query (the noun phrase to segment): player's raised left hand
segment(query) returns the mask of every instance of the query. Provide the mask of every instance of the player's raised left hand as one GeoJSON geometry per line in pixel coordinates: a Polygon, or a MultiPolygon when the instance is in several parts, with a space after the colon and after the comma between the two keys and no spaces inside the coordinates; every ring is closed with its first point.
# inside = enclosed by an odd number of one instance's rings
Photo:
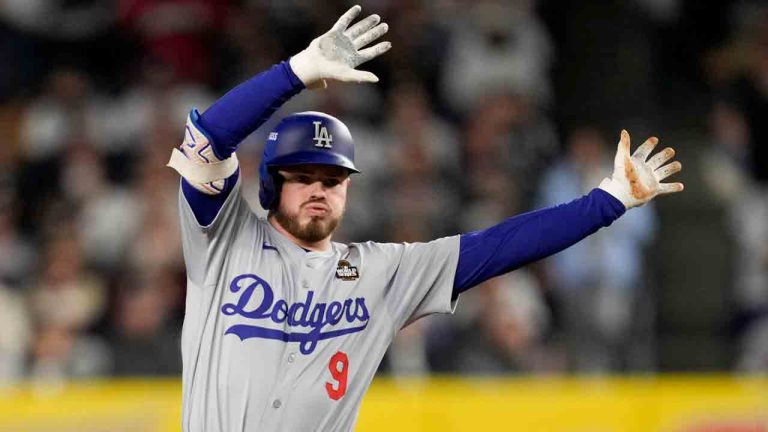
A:
{"type": "Polygon", "coordinates": [[[301,81],[308,87],[325,86],[326,79],[350,82],[378,82],[378,77],[371,72],[356,70],[357,66],[382,54],[391,48],[391,42],[382,42],[367,48],[363,48],[378,39],[388,31],[388,25],[382,22],[378,15],[373,14],[351,26],[350,25],[360,12],[362,7],[356,5],[343,14],[329,31],[313,40],[306,49],[297,54],[290,59],[290,66],[301,81]]]}
{"type": "Polygon", "coordinates": [[[684,189],[683,183],[660,183],[666,178],[682,169],[681,163],[677,161],[666,164],[675,154],[674,148],[668,147],[648,159],[650,154],[658,143],[658,138],[654,137],[648,138],[630,157],[630,136],[626,130],[622,130],[614,163],[614,170],[612,176],[603,180],[599,187],[612,195],[621,201],[627,209],[642,205],[658,195],[679,192],[684,189]]]}

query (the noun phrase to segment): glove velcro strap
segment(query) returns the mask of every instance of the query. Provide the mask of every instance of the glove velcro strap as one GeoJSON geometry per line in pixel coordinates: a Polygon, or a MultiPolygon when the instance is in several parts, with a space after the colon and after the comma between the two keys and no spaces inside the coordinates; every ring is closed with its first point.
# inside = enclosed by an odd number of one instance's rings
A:
{"type": "Polygon", "coordinates": [[[234,174],[239,165],[237,157],[234,153],[228,158],[222,161],[203,164],[195,162],[189,159],[180,151],[174,148],[169,161],[166,166],[170,167],[177,171],[180,175],[192,183],[200,183],[204,184],[227,178],[234,174]]]}
{"type": "Polygon", "coordinates": [[[611,178],[605,178],[598,187],[603,190],[607,192],[620,201],[628,209],[637,205],[636,201],[631,197],[627,191],[629,186],[624,187],[620,183],[616,181],[611,178]]]}

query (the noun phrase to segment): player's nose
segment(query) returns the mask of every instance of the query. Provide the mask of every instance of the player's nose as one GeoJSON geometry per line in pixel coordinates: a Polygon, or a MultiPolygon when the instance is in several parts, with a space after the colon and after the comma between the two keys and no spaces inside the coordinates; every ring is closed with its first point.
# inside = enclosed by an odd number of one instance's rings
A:
{"type": "Polygon", "coordinates": [[[320,180],[314,182],[309,186],[310,190],[310,198],[324,198],[326,195],[326,188],[320,180]]]}

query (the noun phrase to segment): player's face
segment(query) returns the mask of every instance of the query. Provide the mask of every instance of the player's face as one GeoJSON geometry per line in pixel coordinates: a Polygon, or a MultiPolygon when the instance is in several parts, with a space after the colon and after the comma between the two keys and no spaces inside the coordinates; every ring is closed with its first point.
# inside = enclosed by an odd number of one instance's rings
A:
{"type": "Polygon", "coordinates": [[[280,195],[279,205],[274,215],[278,223],[297,239],[312,243],[320,241],[329,237],[337,227],[344,213],[349,179],[348,171],[344,168],[324,165],[301,165],[287,168],[277,171],[284,179],[280,195]]]}

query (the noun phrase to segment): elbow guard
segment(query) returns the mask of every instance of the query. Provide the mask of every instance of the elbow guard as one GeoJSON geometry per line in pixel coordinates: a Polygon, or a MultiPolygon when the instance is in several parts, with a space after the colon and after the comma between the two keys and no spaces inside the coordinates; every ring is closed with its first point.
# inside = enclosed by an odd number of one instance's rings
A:
{"type": "Polygon", "coordinates": [[[201,192],[210,195],[218,195],[223,191],[226,179],[235,173],[238,167],[238,161],[234,152],[229,158],[221,160],[215,153],[210,136],[198,123],[199,114],[196,110],[192,110],[188,117],[185,129],[185,136],[183,142],[179,148],[173,149],[170,159],[167,165],[175,170],[195,188],[201,192]]]}

